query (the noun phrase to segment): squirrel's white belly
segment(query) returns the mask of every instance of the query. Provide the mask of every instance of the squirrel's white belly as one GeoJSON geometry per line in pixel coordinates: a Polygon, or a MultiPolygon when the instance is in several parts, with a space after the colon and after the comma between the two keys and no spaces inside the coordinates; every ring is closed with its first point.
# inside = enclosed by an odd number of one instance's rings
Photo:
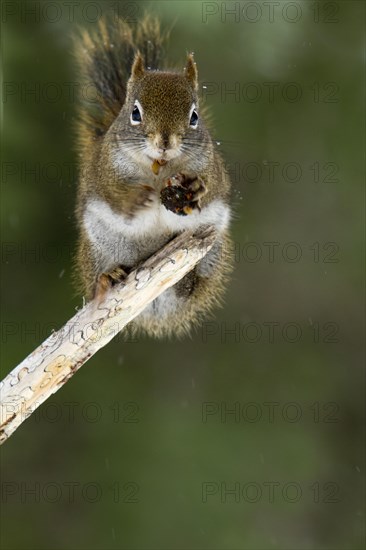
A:
{"type": "Polygon", "coordinates": [[[168,210],[158,202],[136,214],[133,218],[129,218],[122,214],[114,212],[106,202],[100,199],[92,199],[87,204],[84,212],[83,221],[84,227],[91,243],[101,271],[107,271],[117,265],[132,267],[142,260],[147,258],[159,249],[175,234],[187,229],[193,230],[203,225],[213,224],[220,233],[227,228],[230,216],[229,207],[219,200],[213,201],[199,212],[198,210],[187,216],[180,216],[168,210]]]}

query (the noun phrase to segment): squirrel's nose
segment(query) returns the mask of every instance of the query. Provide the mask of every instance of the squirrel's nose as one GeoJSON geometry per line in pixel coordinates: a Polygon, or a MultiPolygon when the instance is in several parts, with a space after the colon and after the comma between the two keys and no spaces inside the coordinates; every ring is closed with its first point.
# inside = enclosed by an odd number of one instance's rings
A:
{"type": "Polygon", "coordinates": [[[169,135],[164,133],[161,137],[162,148],[164,151],[168,148],[169,144],[169,135]]]}
{"type": "Polygon", "coordinates": [[[176,148],[178,143],[177,142],[177,135],[166,132],[162,132],[160,133],[155,135],[153,141],[154,146],[158,149],[162,151],[164,153],[168,150],[176,148]]]}

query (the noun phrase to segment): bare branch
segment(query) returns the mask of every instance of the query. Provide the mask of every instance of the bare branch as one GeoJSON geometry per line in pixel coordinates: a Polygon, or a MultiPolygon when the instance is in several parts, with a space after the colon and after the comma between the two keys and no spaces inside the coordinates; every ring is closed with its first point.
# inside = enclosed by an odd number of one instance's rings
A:
{"type": "Polygon", "coordinates": [[[71,319],[58,331],[52,334],[32,353],[13,370],[0,384],[1,399],[0,404],[0,443],[4,442],[31,413],[62,386],[83,364],[116,335],[152,301],[165,290],[183,278],[210,249],[215,241],[215,231],[210,225],[196,233],[184,232],[169,243],[128,276],[124,282],[112,288],[106,295],[101,303],[90,302],[71,319]]]}

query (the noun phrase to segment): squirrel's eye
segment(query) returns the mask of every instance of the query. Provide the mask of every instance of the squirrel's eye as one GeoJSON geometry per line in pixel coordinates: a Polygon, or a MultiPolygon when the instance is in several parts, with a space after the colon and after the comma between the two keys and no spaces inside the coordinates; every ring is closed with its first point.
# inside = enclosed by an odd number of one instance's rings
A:
{"type": "Polygon", "coordinates": [[[139,107],[137,104],[138,102],[136,101],[132,112],[131,115],[130,120],[132,125],[136,125],[141,123],[142,119],[141,112],[139,107]]]}
{"type": "Polygon", "coordinates": [[[191,127],[196,128],[198,124],[198,115],[196,110],[193,110],[190,119],[190,125],[191,127]]]}

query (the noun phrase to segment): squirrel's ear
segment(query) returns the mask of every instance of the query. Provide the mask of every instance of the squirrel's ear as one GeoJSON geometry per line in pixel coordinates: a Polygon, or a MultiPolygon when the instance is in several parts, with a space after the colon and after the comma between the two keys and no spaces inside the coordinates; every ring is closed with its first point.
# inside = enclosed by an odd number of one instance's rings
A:
{"type": "Polygon", "coordinates": [[[195,61],[194,60],[193,55],[191,52],[187,57],[187,61],[185,69],[185,76],[187,80],[191,83],[192,87],[196,90],[198,89],[198,73],[195,61]]]}
{"type": "Polygon", "coordinates": [[[135,79],[141,78],[144,75],[145,71],[143,59],[140,53],[141,52],[137,52],[134,59],[131,71],[131,76],[135,79]]]}

